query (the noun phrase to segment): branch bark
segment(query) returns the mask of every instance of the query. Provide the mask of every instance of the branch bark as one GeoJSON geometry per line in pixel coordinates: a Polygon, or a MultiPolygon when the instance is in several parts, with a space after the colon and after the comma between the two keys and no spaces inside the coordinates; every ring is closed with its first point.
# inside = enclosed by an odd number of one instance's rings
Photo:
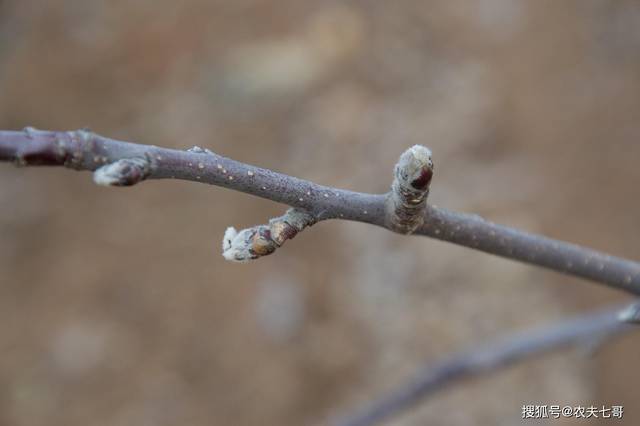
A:
{"type": "Polygon", "coordinates": [[[311,216],[315,222],[328,219],[341,219],[368,223],[399,232],[423,235],[497,255],[592,280],[640,296],[640,264],[583,247],[491,223],[476,215],[459,213],[429,205],[425,201],[433,165],[430,161],[418,164],[418,182],[426,182],[425,187],[412,189],[424,190],[416,209],[405,210],[398,221],[389,215],[397,211],[398,200],[407,199],[395,186],[388,194],[368,194],[343,190],[324,186],[229,159],[197,147],[183,151],[120,141],[104,137],[86,130],[67,131],[42,131],[29,128],[22,131],[0,131],[0,161],[10,161],[19,166],[56,165],[79,170],[97,171],[93,178],[99,183],[113,185],[130,185],[145,179],[178,179],[211,184],[243,192],[290,206],[311,216]]]}
{"type": "Polygon", "coordinates": [[[359,411],[331,423],[337,426],[368,426],[379,423],[393,415],[399,413],[458,382],[505,368],[515,363],[549,351],[573,345],[587,345],[636,329],[628,323],[635,322],[639,306],[635,304],[627,307],[621,307],[584,315],[542,329],[521,333],[492,342],[484,346],[461,352],[434,366],[429,366],[418,372],[410,381],[359,411]]]}

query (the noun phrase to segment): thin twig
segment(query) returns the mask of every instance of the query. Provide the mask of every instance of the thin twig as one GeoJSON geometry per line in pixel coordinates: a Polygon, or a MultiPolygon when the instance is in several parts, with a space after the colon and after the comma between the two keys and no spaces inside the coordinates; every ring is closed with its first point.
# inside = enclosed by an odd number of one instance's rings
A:
{"type": "Polygon", "coordinates": [[[429,366],[418,372],[410,381],[359,411],[349,416],[330,423],[339,426],[368,426],[376,424],[404,410],[461,380],[474,377],[505,368],[515,363],[549,351],[573,345],[586,345],[595,340],[612,337],[636,328],[628,323],[623,313],[631,310],[638,311],[638,305],[632,305],[584,315],[537,330],[521,333],[492,342],[484,346],[461,352],[434,366],[429,366]]]}
{"type": "MultiPolygon", "coordinates": [[[[95,171],[107,165],[115,164],[99,171],[95,178],[99,183],[119,185],[132,184],[144,179],[161,179],[172,178],[212,184],[247,193],[287,205],[310,214],[315,220],[340,219],[363,222],[389,229],[388,201],[394,194],[367,194],[332,188],[235,161],[196,147],[189,152],[118,141],[84,130],[67,132],[43,131],[28,128],[23,131],[0,131],[0,161],[10,161],[20,166],[37,165],[60,165],[79,170],[95,171]],[[123,174],[114,173],[123,169],[123,174]]],[[[478,216],[454,212],[426,204],[422,224],[412,233],[432,237],[500,256],[544,267],[591,280],[640,296],[640,263],[612,256],[594,250],[491,223],[478,216]]]]}

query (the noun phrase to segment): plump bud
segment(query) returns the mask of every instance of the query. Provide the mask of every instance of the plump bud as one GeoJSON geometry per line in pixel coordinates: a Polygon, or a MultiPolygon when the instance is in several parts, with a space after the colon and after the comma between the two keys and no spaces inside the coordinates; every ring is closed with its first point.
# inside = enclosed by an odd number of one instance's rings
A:
{"type": "Polygon", "coordinates": [[[387,225],[391,230],[404,234],[409,234],[415,231],[423,222],[423,217],[430,185],[433,175],[434,168],[430,149],[420,145],[416,145],[403,152],[394,170],[394,179],[387,203],[387,225]]]}

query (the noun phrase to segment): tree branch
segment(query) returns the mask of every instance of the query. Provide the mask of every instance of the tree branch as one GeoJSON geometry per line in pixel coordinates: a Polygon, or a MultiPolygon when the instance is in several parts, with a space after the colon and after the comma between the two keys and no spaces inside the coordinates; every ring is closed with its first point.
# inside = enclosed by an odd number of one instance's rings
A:
{"type": "Polygon", "coordinates": [[[621,307],[584,315],[544,328],[518,334],[492,342],[482,347],[461,352],[434,366],[429,366],[418,372],[412,380],[352,415],[331,423],[338,426],[367,426],[375,424],[406,409],[457,382],[508,367],[515,363],[549,351],[573,345],[586,345],[594,341],[615,336],[636,328],[627,322],[634,322],[640,305],[636,304],[626,307],[621,307]]]}
{"type": "MultiPolygon", "coordinates": [[[[211,184],[239,191],[288,205],[306,213],[316,221],[328,219],[342,219],[372,224],[399,232],[409,232],[434,238],[588,279],[640,296],[640,263],[612,256],[597,251],[491,223],[478,216],[454,212],[424,203],[433,166],[430,160],[420,162],[407,182],[423,182],[425,187],[412,189],[418,190],[419,208],[397,213],[407,196],[399,191],[402,187],[394,184],[392,192],[385,194],[368,194],[336,189],[235,161],[197,147],[184,151],[118,141],[84,130],[66,132],[44,131],[28,128],[23,131],[0,131],[0,161],[10,161],[19,166],[44,165],[57,165],[79,170],[97,171],[93,178],[100,184],[129,185],[145,179],[179,179],[211,184]],[[400,220],[390,217],[395,211],[400,220]],[[416,210],[423,216],[416,219],[416,210]]],[[[398,164],[417,164],[412,161],[398,164]]]]}

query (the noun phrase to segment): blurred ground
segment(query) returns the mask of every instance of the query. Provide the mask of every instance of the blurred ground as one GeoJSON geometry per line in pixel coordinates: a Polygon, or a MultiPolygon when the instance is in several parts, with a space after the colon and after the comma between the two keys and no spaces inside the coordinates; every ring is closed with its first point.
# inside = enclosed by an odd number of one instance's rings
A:
{"type": "MultiPolygon", "coordinates": [[[[429,145],[435,154],[436,175],[430,200],[437,205],[483,214],[489,219],[637,259],[640,167],[640,3],[633,1],[442,0],[438,1],[203,1],[0,0],[0,129],[86,127],[115,138],[177,148],[203,146],[230,157],[330,185],[368,192],[386,192],[396,158],[415,142],[429,145]]],[[[423,238],[407,238],[357,223],[323,223],[303,233],[275,255],[244,266],[224,262],[219,247],[225,227],[261,224],[284,207],[218,188],[183,182],[151,181],[129,189],[94,187],[89,174],[53,169],[18,169],[0,166],[0,425],[315,425],[330,415],[356,407],[407,379],[418,366],[508,331],[532,327],[625,297],[577,280],[423,238]]],[[[393,421],[395,425],[511,425],[521,422],[521,404],[625,405],[624,425],[640,424],[638,336],[633,335],[604,347],[593,359],[578,351],[562,352],[450,390],[393,421]]]]}

